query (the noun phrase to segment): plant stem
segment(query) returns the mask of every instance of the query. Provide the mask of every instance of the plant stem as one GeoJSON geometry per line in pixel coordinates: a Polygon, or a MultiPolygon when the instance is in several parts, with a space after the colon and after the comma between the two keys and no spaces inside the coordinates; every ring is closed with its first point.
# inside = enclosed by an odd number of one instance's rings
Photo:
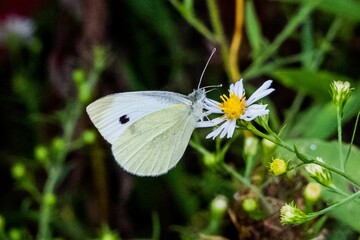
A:
{"type": "Polygon", "coordinates": [[[232,82],[237,82],[240,78],[240,72],[238,64],[238,54],[241,43],[242,37],[243,19],[244,15],[243,4],[243,0],[236,0],[235,7],[235,21],[234,32],[230,48],[229,64],[231,77],[232,82]]]}
{"type": "Polygon", "coordinates": [[[338,136],[339,154],[340,167],[343,172],[345,169],[345,163],[342,152],[342,134],[341,115],[341,107],[339,106],[338,105],[336,109],[337,111],[337,124],[338,136]]]}
{"type": "Polygon", "coordinates": [[[331,49],[330,44],[337,35],[338,32],[343,22],[342,18],[339,17],[334,20],[329,29],[324,39],[318,48],[317,52],[315,54],[311,63],[310,68],[313,70],[317,70],[323,61],[325,53],[329,51],[331,49]]]}
{"type": "Polygon", "coordinates": [[[260,54],[250,67],[247,70],[247,75],[250,75],[257,71],[257,69],[261,67],[261,66],[279,47],[286,39],[288,39],[291,34],[296,30],[298,26],[306,20],[314,8],[318,5],[321,0],[316,0],[314,1],[306,1],[306,3],[302,6],[297,15],[290,20],[283,30],[270,45],[266,48],[262,54],[260,54]]]}
{"type": "MultiPolygon", "coordinates": [[[[61,119],[62,121],[63,134],[62,138],[65,144],[63,149],[57,152],[57,154],[49,169],[48,176],[45,183],[43,194],[43,199],[41,203],[39,217],[39,229],[37,237],[38,240],[51,239],[50,223],[53,213],[54,207],[55,206],[44,201],[44,197],[54,194],[56,188],[62,179],[65,171],[64,163],[72,142],[73,136],[77,122],[83,112],[85,107],[85,103],[77,99],[73,104],[72,108],[66,109],[65,116],[61,119]]],[[[90,72],[86,83],[89,91],[91,92],[106,64],[106,57],[104,49],[100,47],[94,47],[94,65],[90,72]]]]}
{"type": "Polygon", "coordinates": [[[182,4],[177,0],[170,0],[170,1],[173,5],[179,12],[190,25],[201,34],[210,41],[213,42],[217,41],[216,40],[214,34],[198,19],[196,17],[193,13],[192,8],[191,10],[186,7],[185,4],[186,3],[182,4]]]}
{"type": "Polygon", "coordinates": [[[357,115],[354,128],[350,144],[345,160],[345,165],[346,167],[346,162],[348,159],[351,152],[352,147],[356,133],[359,120],[360,114],[360,110],[357,115]]]}
{"type": "Polygon", "coordinates": [[[41,205],[39,221],[39,231],[37,237],[38,240],[50,239],[51,237],[51,232],[49,228],[49,222],[51,221],[53,209],[53,205],[48,204],[44,201],[44,197],[48,196],[49,194],[53,194],[56,187],[63,172],[63,169],[61,165],[58,165],[51,168],[44,188],[43,197],[41,205]]]}
{"type": "Polygon", "coordinates": [[[231,79],[231,73],[229,65],[229,51],[228,46],[226,42],[226,38],[224,33],[223,26],[221,22],[220,16],[216,2],[216,0],[208,0],[207,3],[210,20],[215,33],[215,37],[216,41],[220,46],[220,50],[222,57],[224,65],[224,67],[229,79],[231,79]]]}
{"type": "Polygon", "coordinates": [[[255,161],[253,160],[255,160],[254,156],[251,156],[246,159],[246,163],[244,175],[245,178],[250,179],[251,171],[253,168],[255,161]]]}
{"type": "Polygon", "coordinates": [[[337,207],[346,203],[359,196],[360,196],[360,191],[359,191],[355,193],[330,206],[317,212],[311,213],[310,212],[309,216],[318,216],[326,213],[332,210],[337,207]]]}
{"type": "Polygon", "coordinates": [[[273,132],[269,135],[263,133],[257,129],[256,129],[252,124],[247,126],[247,129],[253,133],[258,136],[266,139],[286,149],[291,152],[295,153],[296,155],[299,159],[300,160],[306,164],[313,163],[314,163],[323,167],[339,175],[348,180],[358,187],[359,189],[360,187],[360,183],[355,179],[343,171],[339,169],[325,163],[318,161],[314,158],[305,154],[299,153],[295,147],[291,147],[291,146],[284,142],[273,132]]]}

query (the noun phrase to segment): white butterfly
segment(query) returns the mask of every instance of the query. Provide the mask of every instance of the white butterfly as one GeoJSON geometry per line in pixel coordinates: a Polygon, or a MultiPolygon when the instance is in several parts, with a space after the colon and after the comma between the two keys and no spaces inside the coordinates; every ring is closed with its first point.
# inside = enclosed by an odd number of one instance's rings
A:
{"type": "Polygon", "coordinates": [[[117,162],[127,171],[133,174],[141,176],[155,176],[163,174],[167,172],[176,165],[184,153],[193,131],[206,114],[203,112],[204,103],[206,96],[204,88],[200,89],[199,88],[187,96],[178,93],[162,91],[147,91],[119,93],[106,96],[90,104],[86,109],[90,118],[101,134],[112,146],[112,152],[117,162]]]}
{"type": "Polygon", "coordinates": [[[127,171],[136,175],[143,176],[154,176],[163,174],[167,172],[176,165],[184,153],[196,124],[204,117],[203,106],[205,98],[205,93],[204,89],[199,89],[187,96],[173,92],[159,91],[125,92],[106,96],[90,104],[86,110],[91,120],[98,129],[103,137],[112,145],[112,152],[117,162],[127,171]]]}

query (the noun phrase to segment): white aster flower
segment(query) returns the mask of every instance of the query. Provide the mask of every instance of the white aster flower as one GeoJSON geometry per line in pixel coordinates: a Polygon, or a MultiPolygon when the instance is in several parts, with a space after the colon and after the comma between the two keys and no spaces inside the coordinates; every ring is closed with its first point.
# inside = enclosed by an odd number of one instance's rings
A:
{"type": "Polygon", "coordinates": [[[272,80],[267,81],[258,89],[251,95],[249,99],[246,99],[245,95],[245,91],[243,85],[243,78],[234,84],[230,85],[229,93],[229,97],[225,95],[220,96],[222,102],[220,103],[214,100],[210,99],[206,99],[204,104],[208,114],[223,114],[222,116],[215,118],[209,121],[215,126],[222,123],[219,127],[205,137],[215,139],[219,134],[221,139],[226,135],[228,139],[232,137],[236,127],[236,122],[238,119],[246,121],[251,121],[257,117],[265,115],[269,113],[269,111],[266,104],[253,104],[258,100],[270,94],[274,89],[270,87],[272,80]]]}
{"type": "Polygon", "coordinates": [[[9,41],[13,41],[13,38],[16,38],[25,43],[26,43],[32,39],[35,31],[35,27],[33,21],[29,18],[13,15],[11,15],[7,17],[1,22],[0,23],[0,44],[8,43],[9,41]]]}

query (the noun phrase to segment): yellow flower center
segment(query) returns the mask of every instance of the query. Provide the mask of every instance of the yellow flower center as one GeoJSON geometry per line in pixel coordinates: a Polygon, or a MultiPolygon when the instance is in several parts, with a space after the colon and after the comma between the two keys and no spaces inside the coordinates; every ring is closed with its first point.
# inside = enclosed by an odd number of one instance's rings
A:
{"type": "Polygon", "coordinates": [[[221,97],[220,95],[220,98],[223,102],[219,104],[219,105],[227,117],[229,119],[234,120],[238,119],[244,114],[245,110],[245,100],[246,100],[245,96],[241,98],[238,98],[233,92],[232,94],[231,92],[230,97],[227,97],[224,93],[221,97]]]}

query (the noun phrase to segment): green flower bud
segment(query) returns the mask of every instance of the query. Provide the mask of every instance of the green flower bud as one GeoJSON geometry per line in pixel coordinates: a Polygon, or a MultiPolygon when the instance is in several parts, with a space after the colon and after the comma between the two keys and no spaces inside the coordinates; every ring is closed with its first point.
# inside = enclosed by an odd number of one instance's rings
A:
{"type": "Polygon", "coordinates": [[[321,186],[320,184],[315,182],[310,182],[305,188],[303,192],[303,195],[306,201],[310,203],[314,203],[318,201],[321,195],[321,186]]]}
{"type": "Polygon", "coordinates": [[[22,234],[20,230],[16,228],[13,228],[9,230],[9,238],[12,240],[21,240],[22,238],[22,234]]]}
{"type": "Polygon", "coordinates": [[[289,204],[286,204],[281,208],[280,213],[281,216],[280,216],[282,224],[286,224],[297,225],[301,224],[309,220],[311,220],[311,218],[304,213],[304,212],[297,208],[293,202],[289,204]]]}
{"type": "Polygon", "coordinates": [[[333,81],[331,85],[330,84],[332,100],[335,105],[340,108],[341,116],[342,114],[342,110],[346,102],[350,96],[353,89],[351,88],[350,87],[350,83],[346,81],[345,82],[339,81],[333,81]]]}
{"type": "Polygon", "coordinates": [[[65,143],[63,139],[59,137],[55,137],[52,141],[52,146],[55,151],[60,152],[64,150],[65,148],[65,143]]]}
{"type": "Polygon", "coordinates": [[[82,138],[85,144],[90,144],[94,143],[96,139],[96,135],[95,131],[91,130],[85,130],[82,134],[82,138]]]}
{"type": "Polygon", "coordinates": [[[0,232],[3,232],[5,227],[5,219],[1,214],[0,216],[0,232]]]}
{"type": "Polygon", "coordinates": [[[26,173],[26,169],[25,165],[19,162],[17,163],[16,163],[12,166],[11,171],[12,175],[14,179],[18,179],[18,180],[24,177],[26,173]]]}
{"type": "Polygon", "coordinates": [[[244,151],[245,156],[252,157],[254,157],[257,153],[259,140],[255,137],[251,136],[245,138],[244,148],[243,153],[244,151]]]}
{"type": "Polygon", "coordinates": [[[83,84],[79,86],[78,92],[78,96],[79,100],[85,103],[89,102],[91,100],[92,96],[92,94],[90,90],[88,85],[87,84],[83,84]]]}
{"type": "Polygon", "coordinates": [[[43,196],[43,200],[45,204],[51,206],[55,205],[57,201],[57,197],[54,194],[48,193],[43,196]]]}
{"type": "Polygon", "coordinates": [[[208,152],[203,155],[203,161],[206,166],[211,168],[212,167],[216,166],[219,162],[219,158],[218,157],[215,153],[209,152],[208,152]]]}
{"type": "Polygon", "coordinates": [[[246,198],[248,199],[244,199],[242,203],[242,208],[243,206],[244,211],[249,212],[253,212],[258,209],[258,205],[257,201],[253,198],[246,198]]]}
{"type": "Polygon", "coordinates": [[[276,146],[276,144],[266,139],[262,139],[261,142],[263,149],[265,153],[266,154],[268,155],[269,154],[275,150],[276,146]]]}
{"type": "Polygon", "coordinates": [[[115,233],[109,232],[105,232],[107,233],[103,233],[100,238],[100,240],[115,240],[119,239],[117,235],[115,233]]]}
{"type": "Polygon", "coordinates": [[[331,92],[334,104],[340,106],[338,105],[342,105],[345,102],[343,101],[347,101],[353,89],[351,88],[350,87],[350,83],[346,81],[345,82],[339,81],[333,81],[331,85],[331,92]]]}
{"type": "MultiPolygon", "coordinates": [[[[312,178],[319,183],[325,186],[329,186],[332,185],[332,179],[331,174],[328,170],[317,164],[313,163],[309,164],[308,163],[305,167],[306,170],[309,174],[311,178],[312,178]]],[[[319,162],[323,162],[324,161],[320,158],[316,158],[319,162]]]]}
{"type": "Polygon", "coordinates": [[[74,69],[72,73],[72,77],[75,83],[76,83],[78,87],[82,85],[85,81],[86,77],[85,76],[85,71],[81,69],[74,69]]]}
{"type": "Polygon", "coordinates": [[[35,147],[34,151],[34,155],[35,159],[41,162],[43,162],[47,160],[48,158],[48,150],[45,146],[41,145],[39,145],[35,147]]]}
{"type": "Polygon", "coordinates": [[[228,201],[226,197],[222,195],[219,195],[213,199],[210,206],[211,211],[212,215],[215,219],[219,219],[223,217],[227,210],[228,206],[228,201]]]}
{"type": "Polygon", "coordinates": [[[94,68],[98,71],[103,71],[106,66],[107,62],[107,52],[105,47],[99,46],[95,46],[94,49],[94,68]]]}

